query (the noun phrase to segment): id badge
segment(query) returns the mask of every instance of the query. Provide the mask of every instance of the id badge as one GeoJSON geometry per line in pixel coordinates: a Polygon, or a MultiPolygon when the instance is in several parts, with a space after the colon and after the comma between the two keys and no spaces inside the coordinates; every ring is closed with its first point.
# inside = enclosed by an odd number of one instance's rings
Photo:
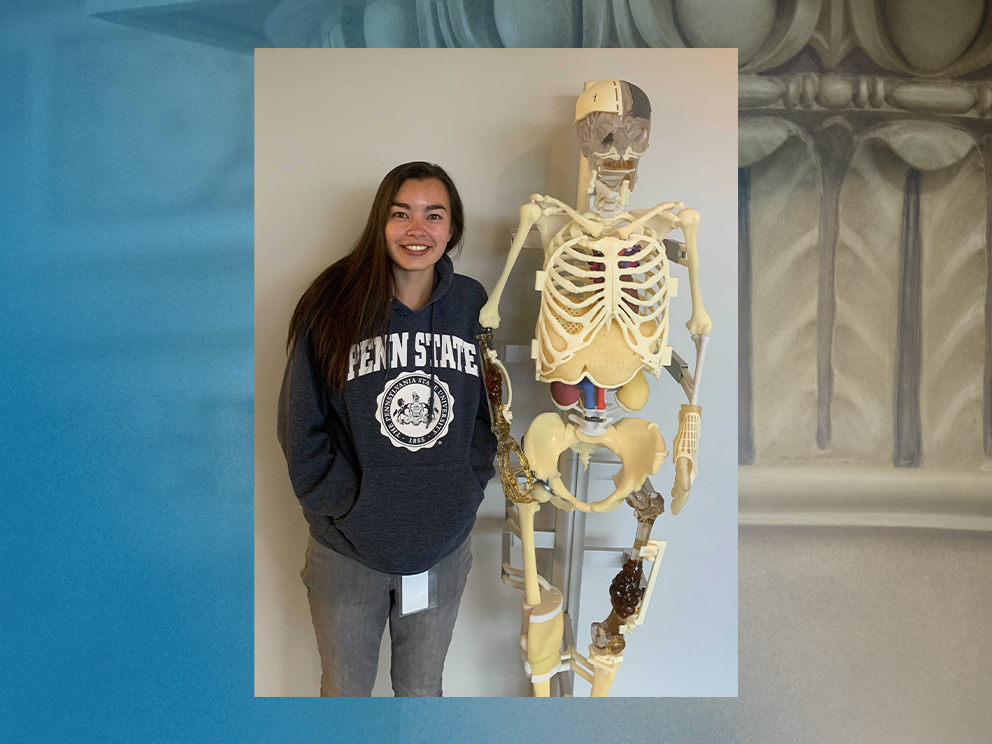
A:
{"type": "Polygon", "coordinates": [[[437,604],[437,576],[434,568],[425,572],[414,575],[403,575],[400,582],[399,595],[400,617],[435,608],[437,604]]]}

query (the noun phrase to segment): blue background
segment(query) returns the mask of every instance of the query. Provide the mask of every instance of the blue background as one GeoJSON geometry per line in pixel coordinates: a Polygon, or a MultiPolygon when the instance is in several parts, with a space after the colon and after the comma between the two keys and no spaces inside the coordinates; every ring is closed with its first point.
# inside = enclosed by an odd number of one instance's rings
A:
{"type": "Polygon", "coordinates": [[[0,728],[6,741],[381,741],[446,742],[542,739],[592,742],[612,738],[689,742],[761,739],[764,723],[747,716],[746,683],[739,699],[590,701],[257,699],[253,697],[253,327],[252,58],[88,18],[81,1],[2,5],[0,20],[0,482],[4,516],[0,546],[0,728]]]}

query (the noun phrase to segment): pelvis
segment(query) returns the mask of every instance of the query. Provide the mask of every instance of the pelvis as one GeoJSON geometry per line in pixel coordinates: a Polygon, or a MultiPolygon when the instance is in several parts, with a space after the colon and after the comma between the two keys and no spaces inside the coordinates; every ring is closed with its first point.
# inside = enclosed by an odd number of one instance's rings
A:
{"type": "Polygon", "coordinates": [[[558,413],[544,413],[533,421],[524,436],[523,449],[536,478],[547,482],[553,495],[552,500],[555,505],[569,511],[576,509],[587,512],[608,512],[613,510],[632,492],[637,490],[648,477],[656,473],[668,454],[665,442],[656,424],[640,418],[625,418],[610,426],[600,435],[585,435],[574,425],[564,423],[558,413]],[[578,452],[586,465],[590,453],[600,448],[606,448],[618,456],[622,464],[620,471],[613,477],[615,489],[610,495],[600,501],[585,503],[575,498],[564,485],[558,467],[559,454],[570,448],[578,452]]]}

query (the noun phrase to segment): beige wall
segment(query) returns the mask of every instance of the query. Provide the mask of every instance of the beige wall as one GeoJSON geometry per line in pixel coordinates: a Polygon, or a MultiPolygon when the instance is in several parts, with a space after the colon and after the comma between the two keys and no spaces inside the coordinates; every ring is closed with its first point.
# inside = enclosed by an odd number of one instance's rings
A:
{"type": "MultiPolygon", "coordinates": [[[[665,560],[672,579],[669,612],[661,601],[633,641],[616,689],[617,694],[735,695],[737,677],[736,346],[736,50],[257,50],[256,55],[256,306],[255,327],[256,451],[255,673],[257,695],[313,695],[320,672],[305,593],[298,576],[306,543],[306,525],[292,491],[275,434],[276,401],[285,359],[283,348],[288,319],[303,289],[318,272],[346,252],[362,228],[380,177],[401,161],[423,159],[438,162],[452,174],[467,208],[467,239],[455,269],[491,287],[503,265],[519,206],[536,191],[574,202],[578,152],[572,122],[575,98],[586,80],[622,77],[644,88],[653,105],[652,145],[643,161],[631,206],[646,207],[668,198],[683,201],[703,213],[700,234],[707,308],[717,324],[707,357],[703,475],[671,535],[665,560]],[[657,665],[677,652],[694,673],[658,682],[657,665]],[[697,644],[679,642],[683,625],[688,635],[694,624],[697,644]]],[[[498,581],[503,494],[491,483],[473,537],[474,564],[446,666],[444,691],[449,695],[517,695],[527,691],[516,651],[521,595],[498,581]]],[[[504,296],[498,341],[529,345],[538,299],[532,283],[538,252],[525,253],[504,296]]],[[[516,364],[514,407],[518,429],[548,402],[529,366],[516,364]]],[[[645,417],[659,422],[668,442],[674,434],[679,397],[668,377],[657,383],[645,417]]],[[[688,284],[683,275],[683,293],[673,321],[672,345],[691,361],[691,343],[682,325],[688,318],[688,284]]],[[[597,536],[624,546],[632,539],[634,520],[628,512],[629,524],[597,536]]],[[[375,694],[390,694],[384,652],[375,694]]],[[[667,463],[656,485],[668,492],[671,477],[667,463]]],[[[606,600],[606,584],[583,590],[598,593],[606,600]]],[[[586,629],[579,628],[579,645],[587,644],[586,629]]]]}
{"type": "Polygon", "coordinates": [[[992,540],[989,532],[861,527],[747,527],[740,530],[741,705],[746,714],[737,718],[739,742],[860,742],[902,744],[919,742],[966,743],[988,741],[992,723],[989,689],[992,682],[992,540]]]}

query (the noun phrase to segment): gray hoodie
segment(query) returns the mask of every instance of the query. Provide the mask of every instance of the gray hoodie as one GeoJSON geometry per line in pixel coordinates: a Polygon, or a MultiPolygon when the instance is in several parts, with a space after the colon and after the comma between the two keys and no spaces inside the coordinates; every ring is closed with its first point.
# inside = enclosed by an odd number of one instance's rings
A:
{"type": "Polygon", "coordinates": [[[445,255],[435,265],[435,286],[429,302],[415,313],[395,300],[386,336],[362,341],[352,349],[349,375],[344,392],[329,391],[315,368],[311,339],[302,333],[286,368],[279,400],[278,437],[286,457],[291,481],[312,533],[319,542],[374,569],[392,574],[413,574],[426,570],[455,550],[470,535],[487,481],[494,475],[495,438],[491,431],[477,344],[478,313],[487,298],[481,283],[454,273],[451,260],[445,255]]]}

